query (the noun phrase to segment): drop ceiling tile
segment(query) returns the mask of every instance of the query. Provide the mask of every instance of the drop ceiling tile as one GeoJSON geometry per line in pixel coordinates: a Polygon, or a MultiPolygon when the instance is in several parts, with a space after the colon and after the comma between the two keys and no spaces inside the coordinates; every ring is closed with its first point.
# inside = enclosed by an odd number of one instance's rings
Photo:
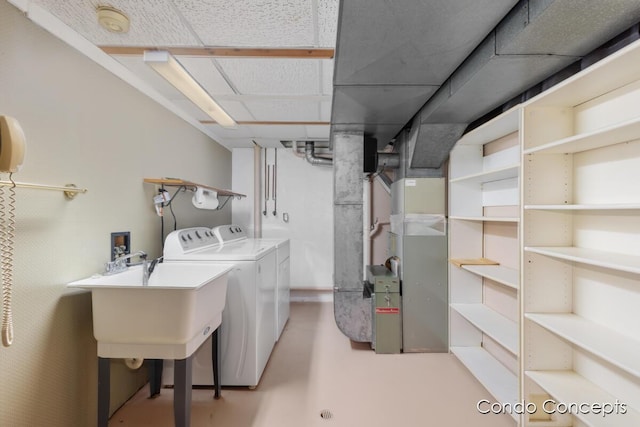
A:
{"type": "Polygon", "coordinates": [[[216,98],[216,100],[223,109],[237,121],[254,121],[255,119],[249,110],[245,107],[243,103],[238,101],[219,98],[216,98]]]}
{"type": "Polygon", "coordinates": [[[320,106],[321,102],[316,100],[294,99],[265,99],[259,100],[244,101],[244,104],[257,121],[320,121],[320,106]]]}
{"type": "Polygon", "coordinates": [[[234,94],[233,90],[229,85],[223,76],[216,67],[215,64],[211,58],[180,56],[176,58],[198,83],[212,96],[234,94]]]}
{"type": "Polygon", "coordinates": [[[248,138],[244,138],[240,139],[237,139],[227,140],[225,146],[230,149],[237,148],[253,148],[255,145],[252,139],[248,138]]]}
{"type": "Polygon", "coordinates": [[[49,0],[34,0],[34,1],[91,42],[98,45],[166,46],[201,45],[190,30],[183,22],[176,10],[171,0],[138,1],[134,0],[87,0],[71,1],[49,0]],[[130,31],[125,34],[118,34],[107,31],[98,24],[96,13],[96,8],[102,5],[108,5],[125,13],[130,21],[130,31]]]}
{"type": "Polygon", "coordinates": [[[309,125],[305,126],[307,135],[307,138],[312,139],[319,139],[328,140],[330,137],[330,125],[309,125]]]}
{"type": "Polygon", "coordinates": [[[322,93],[330,95],[332,94],[333,84],[334,60],[323,60],[321,66],[321,75],[322,93]]]}
{"type": "Polygon", "coordinates": [[[260,147],[267,148],[276,148],[285,150],[287,148],[284,148],[282,144],[280,139],[266,138],[255,138],[254,140],[260,147]]]}
{"type": "Polygon", "coordinates": [[[253,1],[205,0],[185,0],[175,2],[176,7],[182,14],[205,45],[216,46],[286,47],[303,46],[314,46],[313,15],[313,1],[286,0],[274,1],[259,0],[253,1]]]}
{"type": "Polygon", "coordinates": [[[332,48],[336,46],[337,27],[338,17],[338,0],[318,0],[317,12],[318,14],[318,43],[320,47],[330,47],[332,48]]]}
{"type": "Polygon", "coordinates": [[[225,139],[244,138],[250,138],[254,137],[253,131],[250,127],[246,126],[240,125],[235,128],[225,128],[219,125],[215,124],[204,124],[206,128],[211,130],[221,138],[225,139]]]}
{"type": "Polygon", "coordinates": [[[320,103],[320,121],[324,121],[329,122],[331,118],[331,114],[332,102],[330,101],[324,101],[320,103]]]}
{"type": "Polygon", "coordinates": [[[240,94],[294,94],[298,95],[313,94],[319,94],[321,89],[318,60],[304,59],[249,59],[224,58],[215,60],[221,65],[223,71],[240,94]]]}
{"type": "Polygon", "coordinates": [[[262,138],[281,139],[285,140],[290,139],[302,139],[306,138],[306,130],[305,126],[299,125],[253,125],[247,127],[250,127],[253,134],[258,138],[262,138]]]}

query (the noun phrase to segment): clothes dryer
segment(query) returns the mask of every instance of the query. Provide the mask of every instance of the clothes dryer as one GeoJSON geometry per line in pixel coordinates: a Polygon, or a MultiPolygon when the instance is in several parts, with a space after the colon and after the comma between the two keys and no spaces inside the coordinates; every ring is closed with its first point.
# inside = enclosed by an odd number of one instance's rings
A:
{"type": "MultiPolygon", "coordinates": [[[[277,256],[275,244],[247,238],[242,229],[236,226],[227,226],[214,234],[210,228],[198,227],[178,230],[169,234],[165,240],[164,257],[165,261],[178,262],[183,261],[234,264],[233,268],[228,275],[227,298],[220,331],[221,349],[221,370],[220,374],[222,386],[241,386],[256,387],[259,382],[275,343],[274,331],[276,327],[275,302],[277,275],[277,256]]],[[[211,345],[206,343],[194,354],[193,365],[193,385],[208,386],[213,385],[211,345]]],[[[170,380],[173,376],[171,363],[165,363],[163,378],[170,380]]]]}
{"type": "MultiPolygon", "coordinates": [[[[274,331],[275,337],[275,341],[279,340],[290,314],[290,239],[282,237],[272,237],[268,238],[257,238],[252,239],[268,245],[274,245],[276,249],[277,275],[275,294],[275,327],[274,331]]],[[[232,224],[215,227],[211,230],[218,238],[220,242],[224,242],[224,237],[225,231],[230,229],[234,230],[235,239],[242,239],[246,238],[246,231],[243,227],[236,224],[232,224]]]]}

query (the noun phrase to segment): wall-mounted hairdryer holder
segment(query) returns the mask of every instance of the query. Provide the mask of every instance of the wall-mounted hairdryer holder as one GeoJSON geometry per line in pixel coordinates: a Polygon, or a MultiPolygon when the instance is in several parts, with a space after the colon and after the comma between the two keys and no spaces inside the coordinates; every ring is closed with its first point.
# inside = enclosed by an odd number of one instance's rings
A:
{"type": "Polygon", "coordinates": [[[43,184],[26,183],[18,182],[4,181],[0,181],[0,186],[37,189],[45,190],[58,191],[62,191],[64,195],[68,200],[73,200],[78,193],[86,193],[88,190],[84,188],[79,188],[74,184],[67,184],[64,186],[55,186],[43,184]]]}

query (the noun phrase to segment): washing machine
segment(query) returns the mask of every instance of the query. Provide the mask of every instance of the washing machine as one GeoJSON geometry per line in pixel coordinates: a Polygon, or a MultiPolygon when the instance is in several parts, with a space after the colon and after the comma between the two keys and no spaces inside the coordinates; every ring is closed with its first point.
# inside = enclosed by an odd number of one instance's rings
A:
{"type": "MultiPolygon", "coordinates": [[[[233,264],[233,268],[228,275],[227,297],[220,330],[221,362],[220,381],[222,386],[257,386],[275,344],[276,316],[277,253],[275,243],[248,238],[240,227],[228,225],[224,227],[217,227],[215,233],[207,227],[196,227],[174,231],[166,237],[163,256],[166,262],[178,262],[182,261],[233,264]]],[[[194,386],[213,386],[213,377],[211,363],[211,344],[208,340],[194,354],[192,374],[194,386]]],[[[171,384],[173,373],[173,364],[166,360],[163,375],[163,385],[171,384]]]]}

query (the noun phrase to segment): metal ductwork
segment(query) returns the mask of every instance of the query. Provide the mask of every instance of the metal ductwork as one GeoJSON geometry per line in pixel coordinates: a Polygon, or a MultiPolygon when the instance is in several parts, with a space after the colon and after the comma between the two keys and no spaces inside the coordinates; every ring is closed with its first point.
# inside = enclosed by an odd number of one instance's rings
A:
{"type": "Polygon", "coordinates": [[[514,97],[579,60],[602,44],[640,20],[640,4],[635,0],[610,2],[562,1],[535,2],[526,0],[519,3],[482,42],[426,103],[413,120],[413,126],[420,126],[420,131],[412,154],[411,168],[438,167],[447,159],[450,150],[463,133],[465,126],[514,97]]]}
{"type": "Polygon", "coordinates": [[[430,0],[419,2],[404,0],[389,2],[382,0],[353,0],[341,3],[334,82],[334,94],[331,123],[333,131],[362,131],[377,139],[380,149],[407,126],[419,131],[409,159],[411,168],[440,168],[453,145],[465,131],[467,125],[585,56],[596,48],[640,21],[640,3],[636,0],[616,0],[596,2],[591,0],[519,0],[452,0],[445,2],[430,0]]]}
{"type": "Polygon", "coordinates": [[[305,157],[308,162],[313,165],[324,165],[329,166],[333,165],[333,160],[328,158],[320,157],[315,156],[315,145],[313,141],[305,141],[305,157]]]}
{"type": "MultiPolygon", "coordinates": [[[[380,150],[396,137],[395,150],[401,153],[401,166],[395,178],[407,176],[442,176],[445,161],[451,148],[469,126],[509,102],[517,103],[520,95],[527,97],[532,87],[544,89],[581,69],[581,63],[586,55],[640,21],[640,3],[636,0],[563,0],[426,0],[418,2],[411,0],[349,0],[340,3],[331,118],[332,136],[358,133],[376,139],[380,150]]],[[[362,244],[362,235],[346,233],[346,224],[355,225],[356,202],[350,201],[349,209],[341,202],[336,203],[335,233],[341,238],[336,244],[336,267],[335,317],[340,329],[353,340],[364,341],[371,332],[357,291],[361,286],[361,267],[343,265],[362,244]]],[[[343,155],[336,152],[333,159],[336,164],[344,161],[343,155]]]]}

